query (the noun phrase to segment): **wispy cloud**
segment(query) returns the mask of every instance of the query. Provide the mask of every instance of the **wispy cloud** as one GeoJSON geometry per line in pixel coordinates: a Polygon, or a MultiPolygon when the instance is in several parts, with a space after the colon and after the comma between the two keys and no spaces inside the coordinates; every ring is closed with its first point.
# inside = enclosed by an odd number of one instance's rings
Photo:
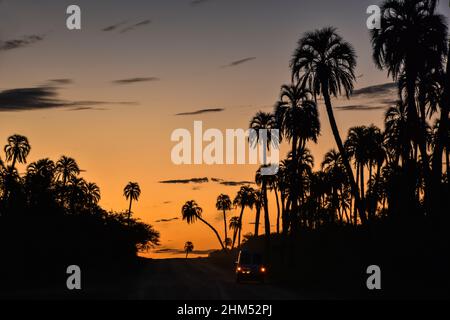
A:
{"type": "Polygon", "coordinates": [[[226,110],[223,108],[209,108],[207,109],[202,109],[190,112],[185,112],[176,114],[175,116],[186,116],[203,114],[208,113],[213,113],[222,112],[226,110]]]}
{"type": "Polygon", "coordinates": [[[48,82],[57,85],[68,85],[73,84],[74,81],[72,79],[66,78],[63,78],[59,79],[54,79],[48,80],[48,82]]]}
{"type": "Polygon", "coordinates": [[[137,28],[145,26],[150,24],[153,22],[149,19],[147,19],[134,24],[125,28],[120,31],[120,33],[125,33],[136,29],[137,28]]]}
{"type": "Polygon", "coordinates": [[[123,21],[118,23],[117,23],[106,27],[102,29],[102,31],[107,32],[113,31],[126,24],[129,21],[123,21]]]}
{"type": "Polygon", "coordinates": [[[225,186],[239,186],[250,185],[255,184],[255,182],[249,181],[229,181],[218,178],[211,178],[211,181],[218,183],[225,186]]]}
{"type": "Polygon", "coordinates": [[[160,78],[156,77],[137,77],[133,78],[129,78],[117,80],[111,81],[115,84],[124,85],[138,83],[147,82],[151,82],[160,81],[160,78]]]}
{"type": "Polygon", "coordinates": [[[5,51],[17,49],[29,46],[33,44],[44,40],[45,36],[43,35],[28,35],[18,39],[13,39],[5,41],[0,41],[0,51],[5,51]]]}
{"type": "Polygon", "coordinates": [[[363,95],[378,95],[389,94],[396,90],[397,90],[397,85],[394,83],[385,83],[383,84],[370,86],[362,88],[355,90],[354,91],[352,97],[357,97],[363,95]]]}
{"type": "Polygon", "coordinates": [[[340,106],[336,107],[336,109],[344,111],[364,111],[381,110],[386,108],[386,106],[378,105],[379,106],[361,105],[350,105],[346,106],[340,106]]]}
{"type": "Polygon", "coordinates": [[[159,183],[164,184],[182,184],[197,183],[195,184],[204,183],[208,183],[209,181],[210,180],[206,177],[204,178],[197,178],[185,179],[169,180],[159,181],[159,183]]]}
{"type": "Polygon", "coordinates": [[[234,61],[226,65],[222,66],[223,68],[234,67],[241,65],[248,62],[252,61],[256,59],[256,57],[250,57],[242,59],[234,61]]]}
{"type": "Polygon", "coordinates": [[[72,108],[72,111],[93,109],[93,107],[101,105],[133,105],[137,103],[133,102],[117,102],[95,101],[70,101],[59,99],[58,96],[57,87],[49,86],[40,86],[42,87],[23,88],[19,88],[0,91],[0,112],[5,111],[21,111],[45,109],[56,108],[72,108]]]}
{"type": "Polygon", "coordinates": [[[175,218],[164,219],[160,219],[155,221],[155,223],[161,223],[172,222],[180,219],[177,217],[173,217],[175,218]]]}

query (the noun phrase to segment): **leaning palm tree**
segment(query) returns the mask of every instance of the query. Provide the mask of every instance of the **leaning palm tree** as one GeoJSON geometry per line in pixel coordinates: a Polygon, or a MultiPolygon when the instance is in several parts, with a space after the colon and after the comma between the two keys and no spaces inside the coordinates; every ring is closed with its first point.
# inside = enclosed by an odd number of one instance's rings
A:
{"type": "Polygon", "coordinates": [[[26,163],[26,159],[31,149],[31,147],[26,136],[19,135],[16,134],[8,137],[8,142],[6,146],[5,144],[4,150],[6,154],[6,161],[12,161],[11,167],[12,171],[15,168],[16,162],[22,163],[26,163]]]}
{"type": "Polygon", "coordinates": [[[240,229],[241,225],[240,220],[238,216],[230,218],[229,227],[233,232],[233,238],[231,248],[233,249],[235,245],[235,242],[238,231],[240,229]]]}
{"type": "Polygon", "coordinates": [[[241,208],[240,217],[239,215],[240,226],[238,232],[238,246],[240,246],[241,242],[242,220],[245,207],[253,208],[253,207],[255,200],[255,191],[252,187],[248,186],[242,186],[238,192],[233,202],[234,205],[239,207],[241,208]]]}
{"type": "Polygon", "coordinates": [[[226,211],[227,211],[231,210],[232,204],[231,200],[229,196],[224,194],[220,194],[222,195],[219,195],[216,202],[216,206],[217,210],[221,210],[223,212],[224,228],[224,244],[228,238],[227,231],[227,226],[226,211]]]}
{"type": "Polygon", "coordinates": [[[215,228],[205,220],[202,217],[202,213],[203,211],[194,200],[193,200],[186,202],[183,206],[181,211],[182,215],[182,219],[186,221],[188,224],[192,224],[199,220],[208,226],[215,234],[220,243],[223,250],[225,250],[225,247],[223,242],[219,234],[215,228]]]}
{"type": "Polygon", "coordinates": [[[126,199],[130,201],[129,204],[128,216],[128,220],[129,222],[131,218],[131,214],[132,202],[133,200],[138,201],[139,197],[140,197],[141,191],[139,184],[136,182],[130,182],[125,186],[124,191],[124,195],[126,199]]]}
{"type": "Polygon", "coordinates": [[[185,256],[186,260],[188,258],[188,254],[192,252],[194,250],[194,246],[192,242],[190,241],[188,241],[185,243],[184,250],[186,253],[186,258],[185,256]]]}
{"type": "Polygon", "coordinates": [[[359,197],[358,185],[355,181],[352,169],[343,144],[334,115],[331,100],[331,96],[337,96],[344,92],[348,99],[353,90],[355,78],[354,70],[356,66],[356,55],[352,45],[342,39],[337,33],[335,28],[328,27],[323,29],[307,33],[298,41],[298,47],[295,52],[291,64],[293,77],[297,79],[303,87],[309,88],[315,96],[319,95],[323,96],[329,120],[331,127],[338,149],[341,154],[344,166],[358,207],[362,222],[365,222],[365,218],[364,209],[359,197]]]}

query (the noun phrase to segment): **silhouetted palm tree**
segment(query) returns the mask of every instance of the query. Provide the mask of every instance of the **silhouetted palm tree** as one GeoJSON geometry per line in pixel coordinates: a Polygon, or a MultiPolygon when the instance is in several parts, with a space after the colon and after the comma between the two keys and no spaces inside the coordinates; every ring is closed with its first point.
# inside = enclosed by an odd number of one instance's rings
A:
{"type": "Polygon", "coordinates": [[[63,188],[65,187],[67,182],[74,177],[78,176],[80,174],[80,170],[78,166],[78,165],[74,159],[66,156],[63,156],[57,161],[56,166],[56,170],[57,178],[62,180],[62,184],[63,188]]]}
{"type": "Polygon", "coordinates": [[[241,227],[240,219],[237,215],[236,217],[232,217],[230,220],[229,225],[230,230],[233,230],[233,235],[232,246],[232,250],[234,247],[237,234],[241,227]]]}
{"type": "Polygon", "coordinates": [[[186,253],[186,258],[185,256],[186,260],[188,258],[188,254],[192,252],[194,250],[194,246],[192,242],[190,241],[188,241],[185,243],[184,250],[186,253]]]}
{"type": "Polygon", "coordinates": [[[323,29],[312,32],[306,33],[304,37],[299,40],[298,47],[295,52],[291,64],[293,77],[297,78],[302,87],[306,87],[310,89],[315,96],[322,94],[325,104],[330,124],[338,149],[341,154],[343,161],[356,202],[358,206],[361,217],[361,222],[365,221],[364,209],[359,197],[358,187],[356,182],[339,133],[332,107],[330,95],[337,96],[343,91],[348,98],[353,91],[355,78],[354,70],[356,66],[356,55],[352,46],[338,35],[335,28],[328,27],[323,29]]]}
{"type": "Polygon", "coordinates": [[[128,216],[128,220],[130,220],[131,216],[132,200],[138,201],[139,197],[140,197],[141,191],[139,184],[136,182],[129,182],[125,187],[123,192],[126,199],[130,201],[129,203],[128,216]]]}
{"type": "Polygon", "coordinates": [[[229,196],[224,194],[220,194],[222,195],[219,195],[216,202],[216,206],[217,210],[221,210],[223,212],[224,228],[224,244],[228,237],[227,232],[227,224],[226,211],[227,211],[231,210],[232,206],[232,204],[231,200],[229,196]]]}
{"type": "Polygon", "coordinates": [[[253,207],[255,200],[255,191],[252,187],[248,186],[242,186],[238,192],[233,202],[234,205],[240,207],[241,209],[240,215],[239,217],[240,223],[240,227],[238,231],[238,246],[240,246],[241,242],[241,236],[242,220],[245,207],[253,208],[253,207]]]}
{"type": "Polygon", "coordinates": [[[194,200],[192,200],[187,202],[183,205],[181,212],[182,212],[182,219],[186,221],[187,221],[188,224],[196,223],[197,219],[201,221],[205,224],[214,232],[218,239],[223,250],[225,250],[225,247],[223,242],[219,234],[215,228],[205,220],[202,217],[202,213],[203,211],[194,200]]]}
{"type": "MultiPolygon", "coordinates": [[[[381,7],[381,28],[372,30],[372,37],[373,57],[376,64],[380,69],[386,69],[395,81],[404,76],[404,86],[406,94],[407,128],[406,137],[420,148],[421,155],[421,163],[426,184],[430,183],[429,157],[427,153],[424,119],[419,119],[416,101],[416,92],[421,93],[420,77],[442,68],[447,50],[447,27],[444,16],[436,13],[437,0],[385,0],[381,7]],[[416,89],[419,82],[419,90],[416,89]]],[[[407,158],[407,166],[403,167],[405,175],[411,175],[411,168],[416,165],[409,162],[414,158],[407,158]]],[[[432,192],[432,188],[427,188],[425,199],[429,198],[428,191],[432,192]]],[[[412,187],[409,192],[415,193],[412,187]]],[[[408,196],[412,198],[413,194],[408,196]]]]}
{"type": "Polygon", "coordinates": [[[96,206],[98,203],[101,197],[100,189],[97,184],[93,183],[89,182],[91,183],[86,183],[85,189],[86,193],[87,202],[89,206],[90,210],[92,210],[94,206],[96,206]]]}
{"type": "Polygon", "coordinates": [[[26,163],[26,159],[31,149],[31,147],[26,136],[19,135],[16,134],[8,137],[8,144],[4,148],[6,155],[6,161],[12,161],[11,168],[14,169],[17,162],[22,163],[26,163]]]}
{"type": "Polygon", "coordinates": [[[255,237],[258,237],[259,235],[259,231],[260,217],[261,209],[263,206],[264,197],[263,196],[261,190],[256,190],[254,194],[254,205],[256,210],[255,219],[255,229],[254,233],[255,237]]]}

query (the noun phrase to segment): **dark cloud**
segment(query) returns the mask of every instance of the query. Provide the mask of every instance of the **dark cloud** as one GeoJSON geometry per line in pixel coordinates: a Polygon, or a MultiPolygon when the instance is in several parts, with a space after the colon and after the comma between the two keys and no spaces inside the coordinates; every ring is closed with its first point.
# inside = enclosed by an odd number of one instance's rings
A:
{"type": "Polygon", "coordinates": [[[173,217],[175,218],[165,219],[160,219],[155,221],[155,223],[159,223],[170,222],[175,221],[180,219],[177,217],[173,217]]]}
{"type": "Polygon", "coordinates": [[[378,95],[389,94],[393,92],[393,91],[397,89],[397,84],[395,83],[384,83],[386,84],[375,85],[362,88],[355,90],[354,91],[352,96],[355,97],[362,95],[378,95]]]}
{"type": "Polygon", "coordinates": [[[160,81],[160,79],[156,77],[136,77],[134,78],[129,78],[125,79],[115,80],[112,82],[115,84],[123,85],[130,84],[145,82],[149,82],[160,81]]]}
{"type": "Polygon", "coordinates": [[[208,183],[209,181],[210,180],[206,177],[204,178],[195,178],[187,179],[171,180],[159,181],[159,183],[166,184],[185,184],[194,183],[198,184],[203,183],[208,183]]]}
{"type": "Polygon", "coordinates": [[[226,110],[223,108],[210,108],[208,109],[203,109],[191,112],[187,112],[181,113],[176,114],[175,116],[186,116],[203,114],[208,113],[213,113],[222,112],[226,110]]]}
{"type": "Polygon", "coordinates": [[[52,79],[48,81],[51,83],[57,85],[66,85],[73,84],[74,81],[71,79],[65,78],[61,78],[63,79],[52,79]]]}
{"type": "Polygon", "coordinates": [[[218,183],[222,185],[229,186],[238,186],[251,185],[256,183],[249,181],[228,181],[218,178],[211,178],[211,181],[218,183]]]}
{"type": "Polygon", "coordinates": [[[33,44],[44,40],[45,36],[41,35],[28,35],[18,39],[13,39],[5,41],[0,41],[0,51],[4,51],[16,49],[28,46],[33,44]]]}
{"type": "Polygon", "coordinates": [[[152,22],[152,21],[148,19],[137,23],[136,23],[121,30],[120,33],[125,33],[133,30],[137,28],[151,24],[152,22]]]}
{"type": "Polygon", "coordinates": [[[0,112],[5,111],[20,111],[44,109],[55,108],[72,108],[72,111],[81,110],[86,110],[100,105],[113,104],[127,105],[136,104],[133,102],[116,102],[94,101],[69,101],[58,99],[57,87],[47,86],[40,86],[42,87],[24,88],[19,88],[0,91],[0,112]]]}
{"type": "Polygon", "coordinates": [[[163,204],[170,204],[173,202],[171,201],[164,201],[163,204]]]}
{"type": "Polygon", "coordinates": [[[385,109],[387,107],[385,106],[379,105],[375,106],[365,105],[350,105],[346,106],[339,106],[335,108],[342,111],[368,111],[385,109]]]}
{"type": "Polygon", "coordinates": [[[80,107],[68,109],[65,110],[68,111],[92,111],[90,110],[95,111],[105,111],[109,109],[103,108],[89,107],[85,106],[87,107],[80,107]]]}
{"type": "Polygon", "coordinates": [[[117,29],[127,23],[127,21],[124,21],[117,23],[106,27],[102,29],[102,31],[107,32],[113,31],[117,29]]]}
{"type": "Polygon", "coordinates": [[[235,67],[240,65],[251,61],[256,59],[256,57],[250,57],[246,58],[234,61],[222,67],[235,67]]]}

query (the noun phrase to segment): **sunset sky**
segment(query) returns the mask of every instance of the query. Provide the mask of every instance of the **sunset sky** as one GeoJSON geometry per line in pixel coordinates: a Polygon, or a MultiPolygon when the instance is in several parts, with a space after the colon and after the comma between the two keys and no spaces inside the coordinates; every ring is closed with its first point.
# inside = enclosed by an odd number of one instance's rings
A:
{"type": "MultiPolygon", "coordinates": [[[[223,233],[223,222],[214,202],[221,192],[233,198],[240,186],[227,186],[210,180],[216,178],[231,182],[253,180],[257,166],[222,165],[173,166],[170,156],[174,143],[170,141],[171,132],[179,127],[192,130],[194,120],[202,120],[204,128],[232,129],[247,128],[250,119],[258,110],[271,111],[278,97],[280,86],[290,81],[289,61],[299,39],[304,32],[331,25],[337,27],[340,34],[355,47],[358,57],[356,92],[351,100],[334,100],[336,118],[343,138],[350,126],[375,124],[381,127],[385,108],[395,99],[394,88],[388,85],[366,88],[391,82],[385,71],[377,70],[372,60],[369,33],[366,27],[366,8],[378,1],[352,0],[202,0],[100,1],[0,0],[0,139],[4,144],[9,135],[17,133],[28,137],[32,147],[27,163],[48,157],[56,161],[62,154],[75,158],[83,170],[83,177],[98,184],[102,192],[101,206],[108,210],[126,210],[127,202],[123,196],[123,188],[129,180],[139,182],[142,192],[140,200],[134,207],[135,215],[161,232],[162,254],[150,253],[154,257],[173,256],[189,239],[200,252],[219,247],[214,234],[200,222],[189,226],[181,220],[180,210],[185,201],[195,199],[204,210],[204,217],[223,233]],[[82,31],[69,31],[66,27],[66,7],[71,4],[80,5],[82,12],[82,31]],[[210,182],[201,184],[159,183],[163,181],[198,178],[208,177],[210,182]],[[218,112],[189,113],[206,109],[219,109],[218,112]],[[158,220],[180,218],[169,223],[158,220]]],[[[319,101],[322,132],[318,145],[310,144],[318,168],[325,152],[335,146],[323,104],[319,101]]],[[[253,230],[254,213],[246,209],[243,234],[253,230]]],[[[441,1],[439,12],[450,17],[448,1],[441,1]]],[[[270,198],[273,226],[275,214],[274,199],[270,198]]],[[[26,165],[19,165],[20,173],[25,171],[26,165]]],[[[239,214],[236,209],[228,217],[239,214]]]]}

